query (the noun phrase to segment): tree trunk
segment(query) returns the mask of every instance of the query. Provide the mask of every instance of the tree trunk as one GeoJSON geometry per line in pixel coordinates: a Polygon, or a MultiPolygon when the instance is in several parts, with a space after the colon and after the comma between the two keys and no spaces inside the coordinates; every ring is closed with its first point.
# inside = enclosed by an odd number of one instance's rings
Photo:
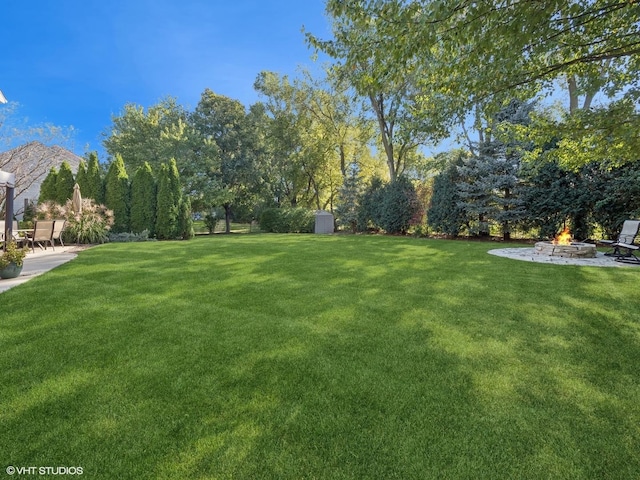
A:
{"type": "Polygon", "coordinates": [[[384,109],[384,99],[382,95],[375,96],[374,94],[370,94],[369,97],[377,118],[379,126],[382,142],[385,150],[390,177],[390,181],[395,181],[396,177],[393,146],[393,126],[389,125],[388,124],[385,118],[384,109]]]}
{"type": "Polygon", "coordinates": [[[578,101],[577,84],[575,76],[570,75],[567,80],[568,81],[569,99],[570,103],[569,108],[570,114],[572,114],[578,110],[578,101]]]}
{"type": "Polygon", "coordinates": [[[344,145],[345,144],[340,144],[339,146],[340,166],[343,180],[347,177],[346,158],[346,157],[344,145]]]}

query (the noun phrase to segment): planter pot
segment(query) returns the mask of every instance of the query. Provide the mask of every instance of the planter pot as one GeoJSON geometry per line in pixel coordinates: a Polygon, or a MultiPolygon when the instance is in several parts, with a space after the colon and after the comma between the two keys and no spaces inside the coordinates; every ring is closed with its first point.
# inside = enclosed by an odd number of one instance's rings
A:
{"type": "Polygon", "coordinates": [[[18,266],[12,262],[11,263],[4,268],[5,269],[0,270],[0,278],[5,279],[15,278],[19,276],[22,270],[23,266],[18,266]]]}

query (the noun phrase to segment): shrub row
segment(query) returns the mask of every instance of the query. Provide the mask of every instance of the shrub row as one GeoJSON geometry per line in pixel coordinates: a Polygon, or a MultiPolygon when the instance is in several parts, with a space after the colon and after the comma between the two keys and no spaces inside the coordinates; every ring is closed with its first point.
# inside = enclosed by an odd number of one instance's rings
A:
{"type": "Polygon", "coordinates": [[[315,224],[315,215],[313,211],[304,208],[292,207],[287,208],[270,208],[263,211],[259,218],[260,227],[264,232],[279,233],[313,233],[315,224]]]}

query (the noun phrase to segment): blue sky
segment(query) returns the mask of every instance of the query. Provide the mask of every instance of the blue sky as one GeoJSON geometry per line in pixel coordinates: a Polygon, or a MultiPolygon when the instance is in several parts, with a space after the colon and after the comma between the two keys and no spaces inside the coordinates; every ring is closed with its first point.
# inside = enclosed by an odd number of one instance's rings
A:
{"type": "Polygon", "coordinates": [[[127,102],[149,107],[168,94],[187,108],[193,109],[205,87],[249,105],[259,99],[252,85],[259,71],[268,70],[294,76],[299,66],[319,69],[304,41],[302,27],[322,37],[330,36],[329,24],[324,14],[324,0],[111,0],[29,0],[3,2],[0,35],[2,50],[0,88],[9,101],[19,103],[18,115],[28,118],[29,124],[48,122],[61,126],[73,126],[76,131],[73,150],[80,155],[88,149],[102,152],[101,133],[108,129],[112,115],[120,113],[127,102]]]}

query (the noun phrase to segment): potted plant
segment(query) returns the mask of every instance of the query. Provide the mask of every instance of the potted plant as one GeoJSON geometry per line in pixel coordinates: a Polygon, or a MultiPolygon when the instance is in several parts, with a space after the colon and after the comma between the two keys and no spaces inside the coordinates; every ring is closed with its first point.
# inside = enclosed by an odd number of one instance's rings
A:
{"type": "Polygon", "coordinates": [[[4,279],[17,277],[21,273],[23,266],[23,261],[27,253],[27,249],[19,248],[15,241],[10,241],[6,246],[6,250],[0,254],[0,278],[4,278],[4,279]]]}

